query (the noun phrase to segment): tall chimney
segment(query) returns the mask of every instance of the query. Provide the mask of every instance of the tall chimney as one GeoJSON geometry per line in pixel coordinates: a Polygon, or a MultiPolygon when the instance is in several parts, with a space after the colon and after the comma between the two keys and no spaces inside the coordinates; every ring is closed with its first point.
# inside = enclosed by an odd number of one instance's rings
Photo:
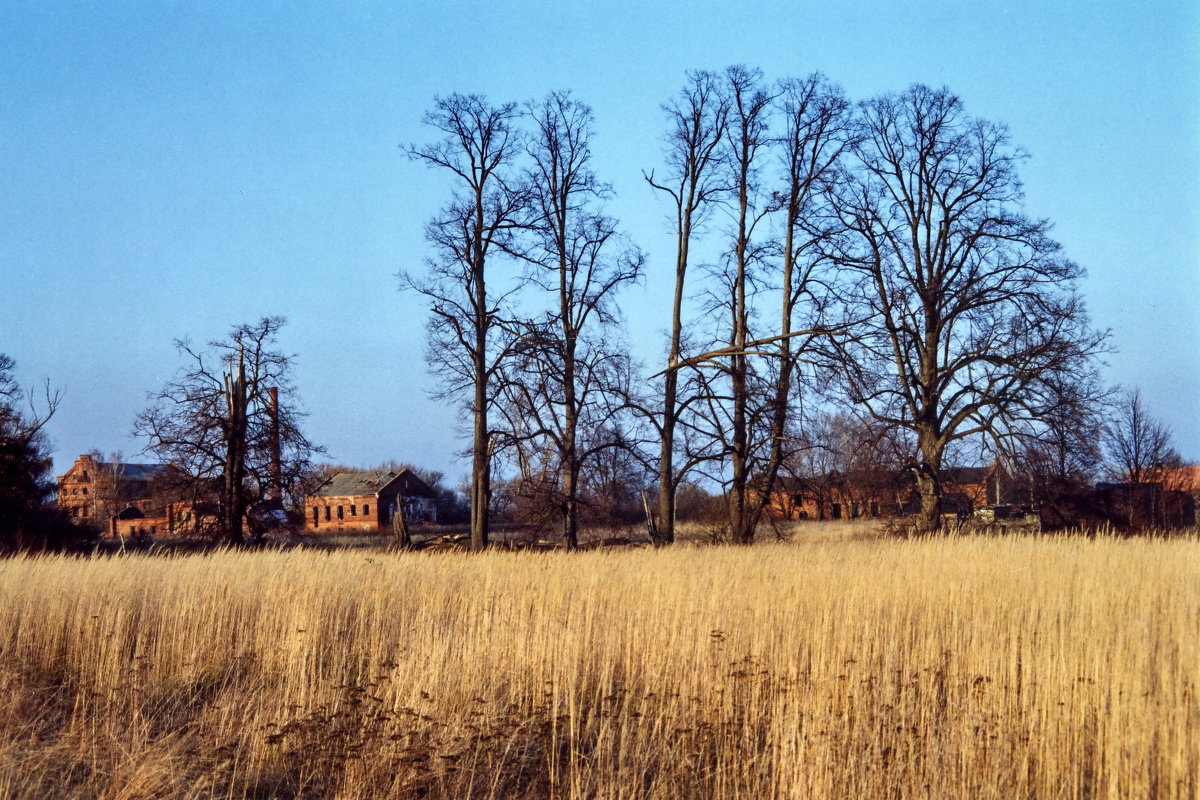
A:
{"type": "Polygon", "coordinates": [[[278,400],[278,387],[270,387],[269,391],[270,413],[270,438],[269,443],[270,453],[268,499],[277,504],[282,504],[282,477],[279,409],[278,400]]]}

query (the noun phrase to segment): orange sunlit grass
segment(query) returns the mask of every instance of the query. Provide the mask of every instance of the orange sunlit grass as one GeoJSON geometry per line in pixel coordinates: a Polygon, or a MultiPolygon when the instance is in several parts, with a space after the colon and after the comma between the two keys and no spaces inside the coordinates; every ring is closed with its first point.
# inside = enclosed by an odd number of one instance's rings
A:
{"type": "Polygon", "coordinates": [[[713,798],[828,797],[1063,798],[1191,797],[1200,792],[1200,544],[1196,539],[1008,538],[898,541],[826,538],[744,548],[698,547],[620,552],[440,554],[229,552],[187,557],[15,558],[0,567],[0,797],[152,797],[713,798]]]}

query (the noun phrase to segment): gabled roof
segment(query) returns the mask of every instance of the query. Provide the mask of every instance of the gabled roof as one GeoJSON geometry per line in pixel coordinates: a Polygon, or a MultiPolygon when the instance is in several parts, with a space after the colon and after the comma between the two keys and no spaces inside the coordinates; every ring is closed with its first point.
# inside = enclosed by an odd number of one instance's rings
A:
{"type": "Polygon", "coordinates": [[[397,481],[400,482],[400,492],[402,496],[432,497],[434,493],[426,484],[409,469],[404,469],[397,473],[392,471],[374,472],[338,472],[313,492],[313,496],[321,497],[375,495],[397,481]]]}

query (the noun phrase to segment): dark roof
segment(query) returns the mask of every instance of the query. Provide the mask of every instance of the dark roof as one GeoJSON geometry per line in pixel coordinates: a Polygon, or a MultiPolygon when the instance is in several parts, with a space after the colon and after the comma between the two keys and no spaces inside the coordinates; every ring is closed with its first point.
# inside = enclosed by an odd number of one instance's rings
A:
{"type": "Polygon", "coordinates": [[[859,488],[888,489],[907,484],[910,477],[907,470],[892,471],[884,470],[854,470],[844,473],[832,470],[822,475],[808,476],[778,476],[775,485],[777,491],[791,492],[800,491],[813,487],[828,487],[852,485],[859,488]]]}
{"type": "MultiPolygon", "coordinates": [[[[798,491],[810,486],[830,487],[834,486],[851,485],[862,488],[884,489],[912,484],[913,480],[912,469],[904,468],[895,471],[883,470],[852,470],[845,473],[833,470],[822,475],[808,476],[778,476],[775,487],[782,491],[798,491]]],[[[986,480],[993,471],[992,467],[980,466],[976,467],[946,466],[940,470],[940,479],[943,486],[948,487],[978,484],[986,480]]]]}
{"type": "Polygon", "coordinates": [[[170,468],[166,465],[158,464],[150,464],[98,462],[99,467],[108,471],[114,471],[121,479],[133,481],[148,481],[166,475],[170,468]]]}
{"type": "Polygon", "coordinates": [[[981,483],[989,477],[992,467],[966,467],[955,466],[951,467],[942,467],[940,474],[942,484],[956,484],[960,485],[981,483]]]}
{"type": "Polygon", "coordinates": [[[404,469],[397,473],[392,471],[374,472],[344,472],[335,474],[315,491],[312,495],[321,497],[375,495],[396,481],[400,481],[400,495],[405,496],[433,496],[433,491],[409,469],[404,469]]]}

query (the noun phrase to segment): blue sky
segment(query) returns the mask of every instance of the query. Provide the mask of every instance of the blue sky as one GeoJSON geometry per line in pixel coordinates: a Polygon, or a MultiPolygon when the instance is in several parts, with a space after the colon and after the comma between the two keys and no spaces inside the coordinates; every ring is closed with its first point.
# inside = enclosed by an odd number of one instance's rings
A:
{"type": "Polygon", "coordinates": [[[1154,412],[1173,426],[1183,455],[1200,460],[1200,3],[1182,0],[1148,3],[1016,2],[994,11],[976,3],[853,3],[723,2],[568,4],[537,2],[370,4],[148,2],[144,3],[0,2],[0,351],[14,356],[25,384],[48,378],[67,392],[51,428],[59,471],[86,450],[121,451],[131,460],[143,445],[129,435],[135,413],[179,365],[172,339],[218,337],[236,323],[278,313],[291,319],[282,344],[298,356],[297,377],[313,436],[339,461],[364,465],[395,457],[462,475],[455,410],[430,400],[422,353],[424,311],[418,299],[397,292],[396,272],[421,266],[424,222],[448,196],[444,180],[402,157],[400,144],[431,139],[419,120],[434,96],[460,90],[518,102],[566,87],[596,110],[595,168],[618,192],[609,209],[648,255],[646,281],[623,298],[641,358],[653,363],[667,320],[673,254],[663,206],[640,177],[659,163],[663,103],[680,87],[687,69],[757,64],[771,79],[822,70],[857,99],[920,82],[951,87],[974,115],[1004,122],[1031,157],[1023,171],[1028,213],[1051,219],[1067,254],[1090,272],[1083,286],[1096,325],[1113,330],[1108,380],[1141,387],[1154,412]]]}

